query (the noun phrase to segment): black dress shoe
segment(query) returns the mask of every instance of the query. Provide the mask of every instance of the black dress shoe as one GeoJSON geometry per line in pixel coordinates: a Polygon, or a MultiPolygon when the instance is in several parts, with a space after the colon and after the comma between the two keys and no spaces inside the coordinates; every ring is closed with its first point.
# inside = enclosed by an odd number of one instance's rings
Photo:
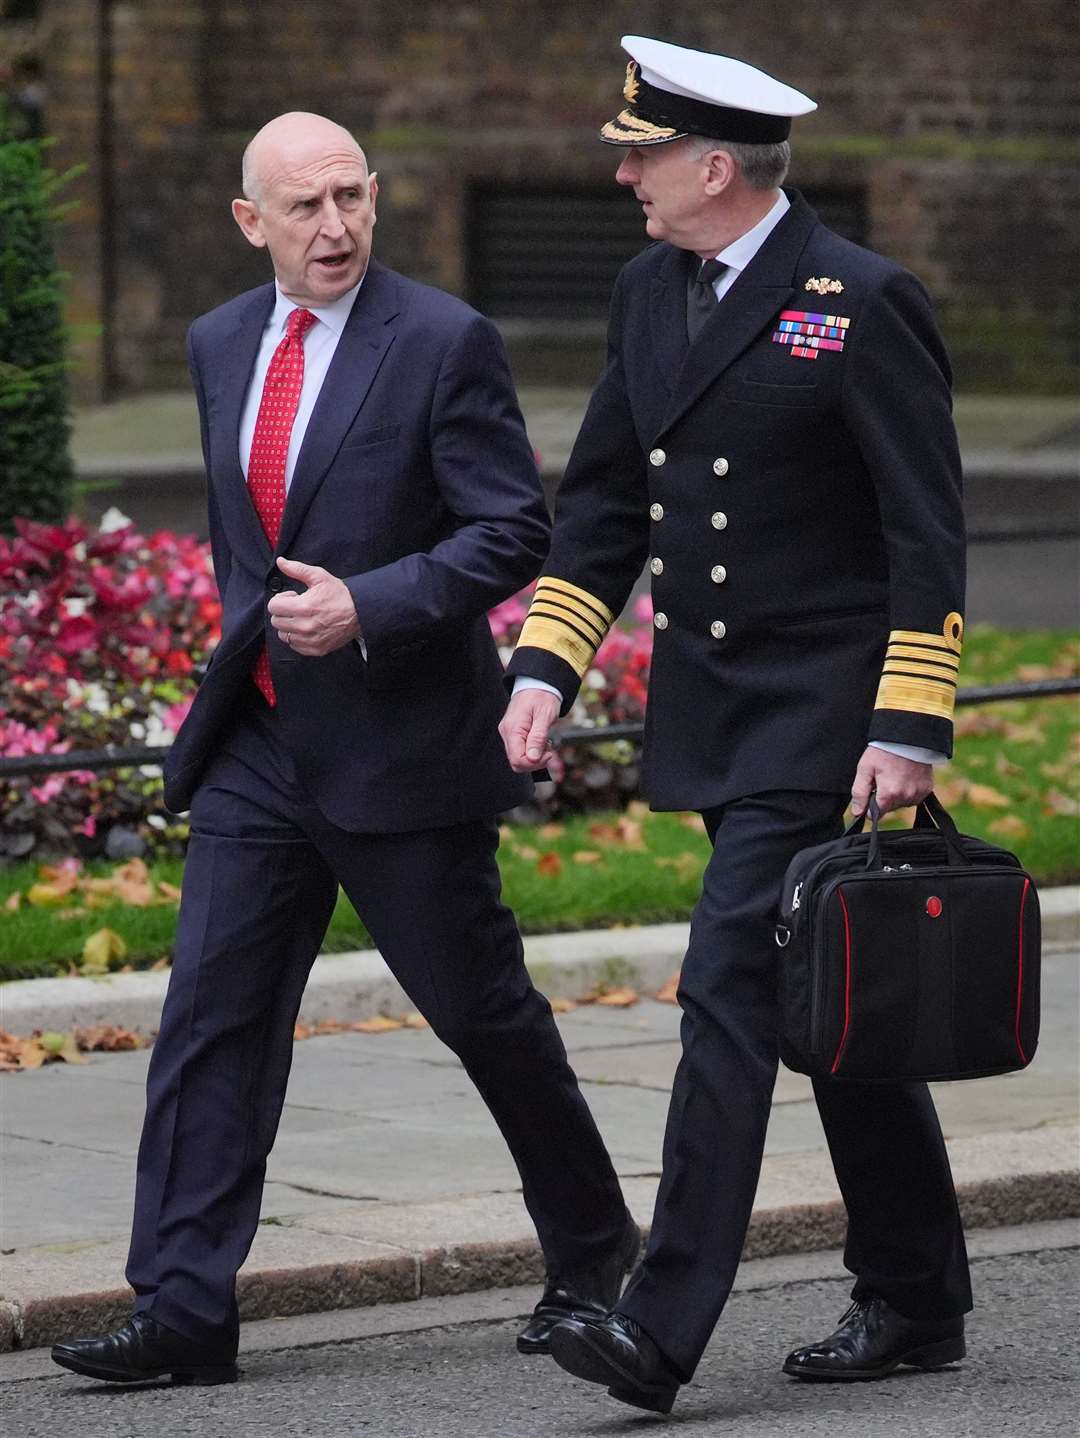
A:
{"type": "Polygon", "coordinates": [[[552,1329],[557,1322],[579,1313],[598,1318],[605,1317],[620,1295],[623,1278],[635,1264],[641,1244],[640,1233],[634,1220],[628,1215],[623,1237],[615,1251],[603,1262],[592,1269],[566,1274],[549,1273],[543,1294],[526,1326],[517,1337],[517,1351],[529,1355],[543,1355],[550,1352],[549,1340],[552,1329]]]}
{"type": "Polygon", "coordinates": [[[226,1350],[216,1351],[159,1324],[146,1314],[137,1312],[126,1324],[114,1333],[100,1338],[75,1339],[53,1346],[51,1358],[60,1365],[78,1374],[114,1383],[128,1383],[154,1379],[169,1374],[174,1384],[209,1385],[235,1382],[238,1374],[234,1353],[226,1350]]]}
{"type": "Polygon", "coordinates": [[[602,1319],[572,1318],[560,1322],[553,1328],[550,1341],[552,1355],[560,1366],[577,1377],[607,1386],[610,1395],[624,1402],[646,1410],[665,1414],[670,1412],[681,1381],[649,1336],[630,1317],[614,1312],[602,1319]]]}
{"type": "Polygon", "coordinates": [[[783,1366],[783,1372],[803,1379],[846,1381],[877,1379],[888,1375],[903,1365],[932,1370],[957,1361],[966,1355],[963,1316],[944,1319],[916,1320],[905,1318],[878,1296],[856,1300],[843,1316],[835,1332],[821,1342],[791,1352],[783,1366]]]}

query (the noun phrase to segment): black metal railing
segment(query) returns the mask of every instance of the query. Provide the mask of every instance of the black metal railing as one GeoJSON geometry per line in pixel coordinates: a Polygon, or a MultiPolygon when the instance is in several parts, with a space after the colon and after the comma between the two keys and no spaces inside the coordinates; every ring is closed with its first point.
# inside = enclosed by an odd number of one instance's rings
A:
{"type": "MultiPolygon", "coordinates": [[[[109,746],[94,750],[69,750],[65,752],[0,758],[0,780],[82,770],[97,772],[141,766],[162,767],[169,745],[155,746],[109,746]]],[[[959,689],[955,700],[958,707],[998,702],[1035,699],[1080,694],[1080,677],[1064,677],[1023,683],[967,687],[959,689]]],[[[621,740],[640,740],[644,729],[641,721],[594,727],[579,727],[558,731],[553,737],[556,747],[569,744],[598,744],[621,740]]]]}

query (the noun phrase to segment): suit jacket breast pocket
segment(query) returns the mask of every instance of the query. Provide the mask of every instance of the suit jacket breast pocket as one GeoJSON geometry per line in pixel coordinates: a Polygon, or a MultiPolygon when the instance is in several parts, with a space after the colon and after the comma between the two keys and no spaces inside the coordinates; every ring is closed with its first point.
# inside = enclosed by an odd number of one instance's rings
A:
{"type": "Polygon", "coordinates": [[[391,424],[354,432],[347,435],[343,441],[341,447],[341,451],[365,449],[382,444],[390,443],[398,438],[401,428],[400,424],[391,424]]]}

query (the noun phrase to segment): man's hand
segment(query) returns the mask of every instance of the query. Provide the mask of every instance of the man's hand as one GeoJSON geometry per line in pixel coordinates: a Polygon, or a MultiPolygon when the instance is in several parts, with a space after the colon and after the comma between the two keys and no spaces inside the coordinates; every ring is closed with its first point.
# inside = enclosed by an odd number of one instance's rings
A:
{"type": "Polygon", "coordinates": [[[305,593],[284,592],[271,597],[268,605],[272,626],[295,653],[310,657],[325,656],[360,636],[360,627],[351,593],[343,581],[322,568],[281,557],[276,565],[283,574],[308,586],[305,593]]]}
{"type": "Polygon", "coordinates": [[[550,692],[539,689],[523,689],[512,697],[499,727],[511,768],[516,772],[528,772],[546,766],[554,757],[549,741],[550,729],[559,715],[560,705],[558,698],[550,692]]]}
{"type": "Polygon", "coordinates": [[[933,766],[907,759],[870,745],[865,751],[859,763],[852,789],[852,809],[857,816],[868,810],[870,796],[873,791],[882,813],[920,803],[933,789],[933,766]]]}

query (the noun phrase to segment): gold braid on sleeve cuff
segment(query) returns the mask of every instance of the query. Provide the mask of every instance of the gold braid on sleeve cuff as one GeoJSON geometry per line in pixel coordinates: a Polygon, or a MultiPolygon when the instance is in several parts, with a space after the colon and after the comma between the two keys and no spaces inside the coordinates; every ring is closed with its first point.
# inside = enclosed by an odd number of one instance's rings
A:
{"type": "Polygon", "coordinates": [[[952,721],[963,632],[963,619],[955,611],[946,617],[941,634],[909,630],[893,630],[890,634],[875,708],[912,712],[952,721]]]}
{"type": "Polygon", "coordinates": [[[529,646],[548,651],[567,663],[582,679],[592,662],[596,651],[614,620],[614,614],[599,599],[569,582],[550,576],[540,579],[518,641],[518,648],[529,646]]]}

